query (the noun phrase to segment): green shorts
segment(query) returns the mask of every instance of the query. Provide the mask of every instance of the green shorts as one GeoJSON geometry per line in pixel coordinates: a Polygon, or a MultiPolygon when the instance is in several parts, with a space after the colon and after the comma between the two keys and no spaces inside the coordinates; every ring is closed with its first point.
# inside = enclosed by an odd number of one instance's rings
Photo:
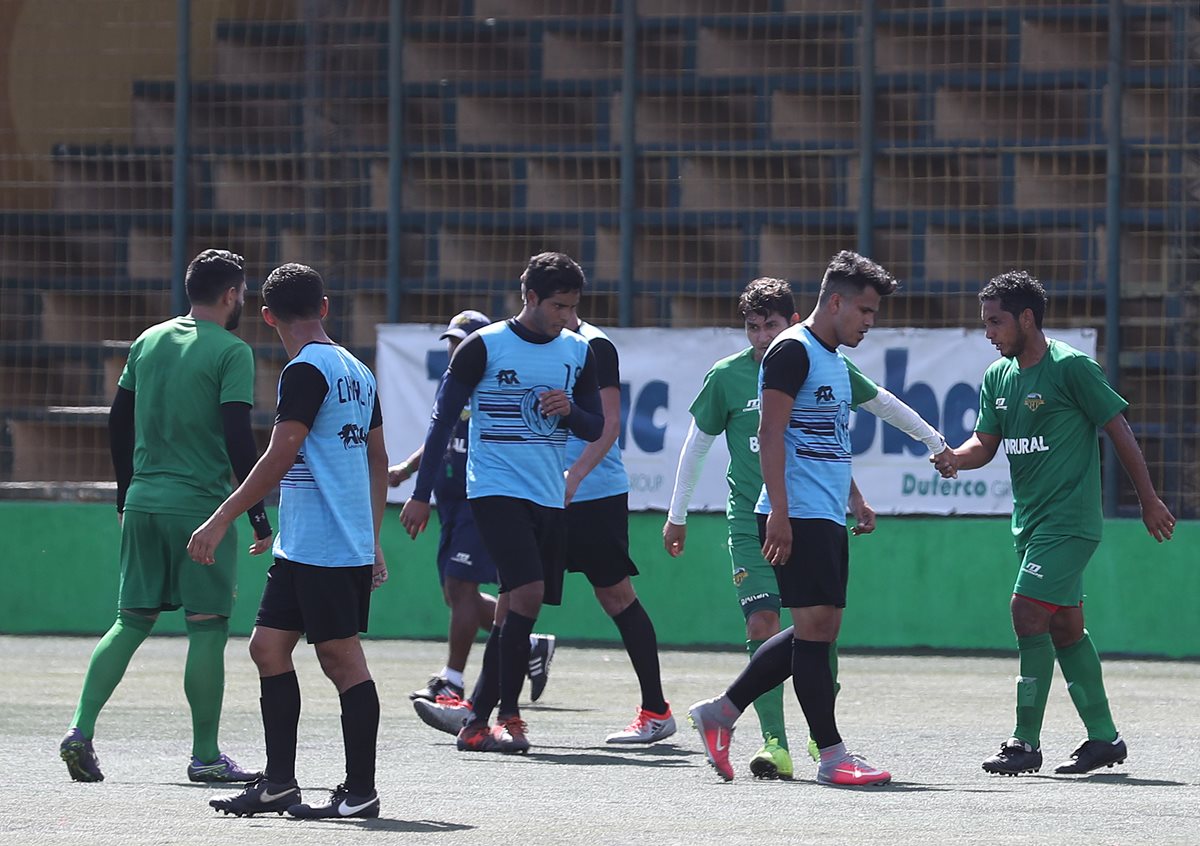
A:
{"type": "Polygon", "coordinates": [[[215,564],[199,565],[188,556],[187,548],[192,532],[204,522],[206,515],[196,516],[157,514],[126,510],[122,524],[120,562],[119,609],[174,610],[181,607],[192,613],[230,616],[236,596],[237,546],[237,530],[231,526],[214,554],[215,564]]]}
{"type": "Polygon", "coordinates": [[[729,548],[732,565],[733,582],[744,617],[748,619],[755,612],[767,610],[779,613],[781,606],[778,582],[773,568],[762,555],[762,548],[757,533],[736,532],[731,524],[729,539],[729,548]]]}
{"type": "Polygon", "coordinates": [[[1088,563],[1098,546],[1099,541],[1067,536],[1033,538],[1026,548],[1017,552],[1021,557],[1021,565],[1013,591],[1018,595],[1065,607],[1076,606],[1083,601],[1083,575],[1088,563]]]}

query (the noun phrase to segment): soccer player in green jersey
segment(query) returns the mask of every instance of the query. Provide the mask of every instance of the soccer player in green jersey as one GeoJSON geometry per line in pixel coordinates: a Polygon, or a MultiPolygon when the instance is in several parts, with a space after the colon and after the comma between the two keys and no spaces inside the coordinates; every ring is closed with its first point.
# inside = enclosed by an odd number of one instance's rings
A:
{"type": "MultiPolygon", "coordinates": [[[[783,280],[763,277],[749,283],[738,301],[750,347],[717,362],[706,376],[702,388],[689,409],[693,418],[681,453],[672,500],[663,529],[664,547],[674,558],[684,553],[687,509],[703,461],[714,440],[724,431],[730,456],[726,477],[729,488],[727,507],[729,548],[735,589],[746,621],[746,649],[752,656],[764,642],[780,632],[781,601],[775,571],[763,557],[754,509],[763,485],[758,449],[759,410],[758,381],[760,363],[775,336],[800,320],[789,284],[783,280]]],[[[854,404],[870,411],[924,443],[935,456],[946,449],[945,440],[912,409],[875,384],[848,362],[854,404]]],[[[761,778],[792,778],[793,770],[783,716],[783,688],[782,684],[754,701],[765,743],[750,760],[751,772],[761,778]]],[[[855,533],[865,534],[873,529],[874,514],[864,502],[866,519],[855,533]]],[[[836,680],[836,649],[830,651],[836,680]]]]}
{"type": "MultiPolygon", "coordinates": [[[[71,728],[59,748],[74,781],[104,780],[92,743],[96,720],[161,611],[184,608],[188,647],[183,683],[193,723],[192,759],[186,771],[193,782],[240,782],[255,779],[260,773],[244,771],[218,748],[218,733],[224,686],[224,651],[236,589],[237,539],[232,532],[217,551],[215,565],[206,568],[190,561],[185,551],[192,529],[229,494],[231,471],[243,480],[258,456],[250,420],[254,386],[254,359],[250,346],[232,334],[243,310],[246,285],[242,258],[225,250],[205,250],[190,263],[184,279],[191,312],[147,329],[132,345],[109,415],[110,442],[117,483],[117,509],[121,519],[120,579],[117,620],[93,651],[71,728]]],[[[270,547],[272,532],[261,500],[248,511],[256,539],[251,551],[258,553],[270,547]]]]}
{"type": "Polygon", "coordinates": [[[1082,773],[1125,762],[1127,746],[1118,733],[1109,708],[1098,653],[1083,622],[1083,573],[1101,538],[1102,520],[1099,450],[1096,430],[1101,427],[1112,440],[1119,460],[1134,482],[1147,531],[1160,542],[1171,538],[1176,520],[1154,490],[1142,453],[1123,413],[1128,404],[1110,385],[1094,359],[1043,333],[1046,298],[1043,286],[1025,271],[1012,271],[993,278],[978,294],[986,336],[1002,355],[984,374],[975,433],[951,454],[933,461],[944,476],[988,464],[1002,444],[1010,464],[1013,498],[1012,531],[1020,563],[1010,608],[1019,651],[1020,670],[1017,682],[1016,728],[1011,739],[981,765],[986,772],[1009,775],[1038,771],[1042,763],[1040,733],[1056,658],[1089,736],[1055,772],[1082,773]]]}

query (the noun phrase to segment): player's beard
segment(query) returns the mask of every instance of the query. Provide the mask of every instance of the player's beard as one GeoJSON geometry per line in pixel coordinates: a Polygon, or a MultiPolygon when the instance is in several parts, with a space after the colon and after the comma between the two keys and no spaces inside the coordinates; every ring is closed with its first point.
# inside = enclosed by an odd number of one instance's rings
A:
{"type": "Polygon", "coordinates": [[[226,319],[224,327],[227,331],[235,331],[239,325],[244,306],[244,302],[240,301],[237,306],[226,319]]]}

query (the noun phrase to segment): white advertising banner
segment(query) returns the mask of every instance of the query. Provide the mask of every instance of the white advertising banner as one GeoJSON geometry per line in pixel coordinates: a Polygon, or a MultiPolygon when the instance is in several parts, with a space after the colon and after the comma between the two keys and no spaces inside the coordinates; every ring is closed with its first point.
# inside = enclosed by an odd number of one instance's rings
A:
{"type": "MultiPolygon", "coordinates": [[[[734,329],[604,328],[620,353],[622,385],[622,451],[631,486],[630,507],[635,510],[667,510],[677,461],[690,419],[688,408],[712,363],[747,346],[744,332],[734,329]]],[[[982,374],[997,356],[980,329],[881,329],[872,331],[858,349],[844,350],[864,373],[910,405],[957,446],[973,431],[982,374]]],[[[1007,462],[1001,452],[987,468],[963,473],[957,480],[942,480],[927,461],[921,444],[864,412],[852,415],[851,430],[855,478],[873,508],[883,514],[1008,514],[1011,510],[1007,462]]],[[[379,326],[376,365],[390,463],[402,461],[424,441],[437,382],[447,363],[446,341],[437,340],[445,325],[400,324],[379,326]]],[[[724,511],[727,492],[723,474],[729,456],[721,438],[710,453],[691,502],[693,511],[724,511]]],[[[1096,350],[1093,330],[1059,330],[1049,333],[1092,356],[1096,350]]],[[[411,490],[411,482],[389,492],[390,501],[402,501],[411,490]]]]}

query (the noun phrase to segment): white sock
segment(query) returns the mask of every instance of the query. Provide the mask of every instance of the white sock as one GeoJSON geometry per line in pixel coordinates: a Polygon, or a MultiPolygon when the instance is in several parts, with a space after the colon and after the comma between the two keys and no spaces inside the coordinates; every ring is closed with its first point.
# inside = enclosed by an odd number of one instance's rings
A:
{"type": "Polygon", "coordinates": [[[455,670],[445,665],[438,675],[449,682],[460,688],[464,686],[463,672],[460,670],[455,670]]]}

